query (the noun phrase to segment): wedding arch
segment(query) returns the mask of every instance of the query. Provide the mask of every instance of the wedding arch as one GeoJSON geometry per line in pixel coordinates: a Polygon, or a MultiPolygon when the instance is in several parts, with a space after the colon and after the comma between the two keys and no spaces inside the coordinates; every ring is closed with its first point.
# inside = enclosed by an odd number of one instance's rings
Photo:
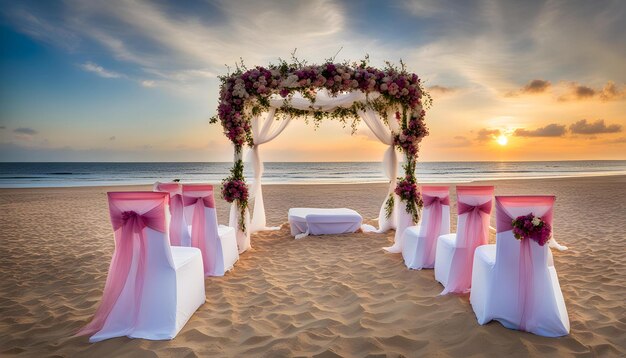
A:
{"type": "Polygon", "coordinates": [[[367,58],[359,63],[334,63],[330,61],[320,65],[312,65],[295,59],[289,63],[282,60],[277,64],[249,69],[242,65],[236,67],[235,72],[219,77],[221,81],[220,97],[217,113],[211,120],[211,124],[220,122],[226,135],[234,145],[234,164],[230,174],[222,183],[222,194],[225,200],[231,204],[229,225],[237,227],[237,240],[240,253],[250,248],[250,233],[277,228],[267,227],[261,181],[264,167],[260,157],[259,146],[276,138],[287,126],[293,118],[300,117],[311,118],[316,125],[325,119],[334,119],[346,124],[350,123],[354,133],[361,119],[382,143],[389,146],[384,155],[383,164],[390,183],[387,196],[380,209],[378,233],[398,227],[399,214],[409,218],[412,223],[417,223],[422,203],[415,176],[415,170],[420,142],[428,133],[425,123],[424,107],[430,104],[430,96],[425,92],[418,75],[407,72],[403,62],[399,68],[388,62],[383,69],[370,66],[367,58]],[[242,152],[244,145],[248,145],[251,151],[250,161],[254,170],[254,181],[250,191],[243,175],[244,166],[242,152]],[[396,179],[397,165],[396,148],[404,154],[404,176],[396,179]],[[251,197],[254,201],[253,212],[250,216],[248,205],[251,197]],[[404,203],[404,211],[400,213],[399,202],[404,203]]]}

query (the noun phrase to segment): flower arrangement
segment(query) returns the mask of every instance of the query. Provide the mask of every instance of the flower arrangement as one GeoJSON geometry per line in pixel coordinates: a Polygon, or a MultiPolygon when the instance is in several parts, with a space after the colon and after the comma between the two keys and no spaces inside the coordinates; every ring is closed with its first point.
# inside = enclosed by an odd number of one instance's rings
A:
{"type": "Polygon", "coordinates": [[[536,241],[540,246],[544,246],[549,240],[552,234],[552,227],[540,217],[535,216],[531,213],[527,215],[518,217],[512,221],[513,233],[517,240],[525,240],[530,239],[536,241]]]}
{"type": "Polygon", "coordinates": [[[245,214],[248,207],[249,190],[244,178],[243,173],[244,168],[243,161],[238,159],[231,170],[231,175],[222,181],[222,188],[221,192],[224,199],[229,203],[236,202],[239,210],[240,210],[239,221],[239,225],[242,230],[245,231],[245,214]]]}
{"type": "MultiPolygon", "coordinates": [[[[298,60],[292,53],[292,62],[280,60],[278,64],[271,64],[266,67],[259,66],[249,69],[242,63],[237,65],[234,72],[220,77],[221,85],[219,102],[216,116],[211,118],[210,123],[220,122],[225,134],[234,145],[236,153],[240,153],[244,145],[254,145],[251,127],[252,116],[269,110],[271,96],[276,95],[285,99],[283,106],[276,111],[277,116],[285,115],[305,117],[306,122],[311,115],[316,126],[325,118],[338,120],[345,125],[349,119],[354,133],[359,121],[358,110],[369,108],[376,110],[383,118],[387,118],[387,113],[393,110],[397,111],[396,119],[401,123],[401,132],[396,134],[394,142],[404,153],[411,171],[405,174],[415,183],[414,170],[420,141],[428,134],[424,121],[424,105],[429,106],[431,102],[430,96],[426,93],[418,76],[407,71],[403,62],[399,68],[387,62],[385,68],[381,69],[370,66],[368,57],[359,62],[334,63],[333,58],[320,65],[311,64],[298,60]],[[358,102],[347,108],[341,107],[331,112],[324,112],[318,109],[300,110],[291,107],[290,100],[296,92],[315,103],[316,90],[324,89],[331,95],[359,90],[366,94],[368,100],[364,103],[358,102]]],[[[233,189],[234,193],[243,194],[245,182],[242,173],[228,177],[224,184],[229,183],[228,190],[233,189]]],[[[415,212],[414,216],[418,215],[416,196],[401,197],[403,201],[407,201],[407,212],[415,212]]],[[[247,205],[247,197],[234,198],[230,192],[222,194],[238,202],[243,213],[242,205],[247,205]]],[[[393,204],[388,198],[387,206],[393,209],[393,204]]]]}
{"type": "Polygon", "coordinates": [[[416,182],[414,176],[407,175],[403,178],[398,178],[399,180],[396,187],[395,192],[400,198],[400,199],[406,203],[406,209],[407,213],[411,214],[413,218],[413,221],[417,223],[419,220],[419,208],[423,207],[423,202],[421,194],[418,190],[416,182]]]}
{"type": "Polygon", "coordinates": [[[423,110],[419,113],[413,112],[407,121],[406,114],[402,115],[398,112],[396,112],[396,119],[401,123],[401,132],[394,135],[394,144],[405,153],[412,157],[417,155],[419,146],[419,144],[423,138],[429,134],[424,122],[425,113],[423,110]]]}
{"type": "Polygon", "coordinates": [[[232,179],[223,182],[222,191],[222,195],[225,200],[230,203],[234,202],[235,200],[246,201],[248,200],[248,189],[246,184],[243,180],[237,179],[232,179]]]}

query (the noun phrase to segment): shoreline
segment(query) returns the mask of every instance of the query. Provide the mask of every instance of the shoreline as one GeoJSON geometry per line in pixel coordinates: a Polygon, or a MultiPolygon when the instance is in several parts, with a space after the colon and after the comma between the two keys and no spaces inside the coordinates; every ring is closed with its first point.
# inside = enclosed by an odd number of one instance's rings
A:
{"type": "MultiPolygon", "coordinates": [[[[452,181],[420,182],[418,177],[418,186],[427,185],[447,185],[451,186],[464,185],[487,183],[494,183],[512,181],[529,181],[552,180],[586,179],[601,178],[615,178],[626,177],[626,173],[604,173],[597,174],[550,177],[524,177],[508,178],[482,179],[471,181],[458,182],[452,181]]],[[[13,187],[0,187],[0,191],[7,190],[23,190],[34,189],[38,190],[57,189],[83,189],[106,188],[141,188],[149,186],[152,187],[154,183],[138,184],[129,183],[131,184],[107,185],[89,185],[67,186],[35,186],[13,187]]],[[[376,185],[387,185],[388,181],[381,181],[377,182],[347,182],[327,183],[323,182],[289,183],[262,183],[262,187],[271,186],[338,186],[357,185],[361,186],[376,185]]],[[[220,182],[201,182],[218,186],[222,184],[220,182]]],[[[180,182],[184,184],[202,183],[200,182],[180,182]]],[[[248,184],[252,183],[249,179],[248,184]]]]}

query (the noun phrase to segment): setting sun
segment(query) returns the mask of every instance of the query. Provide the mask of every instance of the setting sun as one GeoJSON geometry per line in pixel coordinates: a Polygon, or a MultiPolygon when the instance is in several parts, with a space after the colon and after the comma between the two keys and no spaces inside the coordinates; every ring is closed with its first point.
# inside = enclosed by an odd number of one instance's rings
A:
{"type": "Polygon", "coordinates": [[[499,145],[503,146],[507,145],[508,141],[508,138],[506,136],[502,135],[500,135],[496,140],[499,145]]]}

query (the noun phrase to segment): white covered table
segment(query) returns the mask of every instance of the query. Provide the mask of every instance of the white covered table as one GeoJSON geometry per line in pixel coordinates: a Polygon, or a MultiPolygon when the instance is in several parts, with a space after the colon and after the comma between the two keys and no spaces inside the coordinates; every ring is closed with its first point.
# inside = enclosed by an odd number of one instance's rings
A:
{"type": "Polygon", "coordinates": [[[352,233],[356,231],[361,227],[362,221],[362,216],[352,209],[342,208],[323,209],[321,208],[290,208],[288,214],[288,220],[290,224],[291,233],[297,239],[311,235],[334,234],[352,233]]]}

